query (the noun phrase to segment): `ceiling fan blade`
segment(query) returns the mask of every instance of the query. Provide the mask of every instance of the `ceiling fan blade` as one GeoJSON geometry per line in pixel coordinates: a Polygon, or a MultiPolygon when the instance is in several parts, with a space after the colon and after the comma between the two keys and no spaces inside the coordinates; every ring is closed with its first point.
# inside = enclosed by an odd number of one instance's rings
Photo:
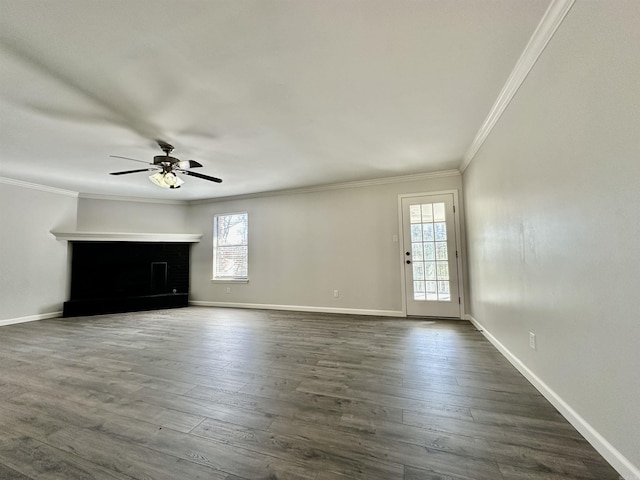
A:
{"type": "Polygon", "coordinates": [[[198,173],[187,170],[179,169],[175,169],[178,171],[185,174],[210,181],[218,183],[222,183],[222,179],[221,179],[198,173]]]}
{"type": "Polygon", "coordinates": [[[29,108],[38,113],[52,118],[64,120],[70,122],[80,122],[86,124],[112,124],[117,122],[113,117],[105,113],[101,113],[85,112],[80,110],[76,111],[69,109],[59,108],[30,102],[25,104],[29,108]]]}
{"type": "Polygon", "coordinates": [[[108,173],[111,175],[121,175],[135,173],[148,171],[152,171],[159,170],[156,168],[148,168],[144,169],[140,169],[125,171],[114,172],[108,173]]]}
{"type": "Polygon", "coordinates": [[[68,91],[90,102],[103,111],[112,119],[112,123],[124,127],[137,133],[144,138],[157,138],[162,135],[157,126],[149,122],[132,107],[135,103],[130,99],[126,99],[122,91],[116,95],[106,94],[107,90],[94,87],[90,82],[82,81],[83,77],[65,66],[59,64],[50,56],[46,55],[18,42],[8,42],[3,40],[2,45],[3,49],[10,52],[22,63],[45,75],[50,79],[66,87],[68,91]]]}
{"type": "Polygon", "coordinates": [[[178,162],[178,168],[184,169],[195,168],[199,168],[203,166],[203,165],[196,161],[192,160],[188,160],[186,161],[182,161],[178,162]]]}
{"type": "Polygon", "coordinates": [[[111,158],[117,158],[124,159],[137,162],[148,164],[151,164],[148,162],[144,161],[128,157],[121,156],[115,155],[110,155],[111,158]]]}

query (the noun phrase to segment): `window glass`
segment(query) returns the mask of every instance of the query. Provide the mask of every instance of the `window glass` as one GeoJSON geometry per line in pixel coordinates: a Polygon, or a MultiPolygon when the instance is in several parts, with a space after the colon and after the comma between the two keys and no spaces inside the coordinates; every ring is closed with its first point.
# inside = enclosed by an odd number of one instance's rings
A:
{"type": "Polygon", "coordinates": [[[243,213],[221,214],[214,216],[214,246],[213,265],[214,279],[236,278],[245,279],[248,277],[248,213],[244,212],[243,213]]]}

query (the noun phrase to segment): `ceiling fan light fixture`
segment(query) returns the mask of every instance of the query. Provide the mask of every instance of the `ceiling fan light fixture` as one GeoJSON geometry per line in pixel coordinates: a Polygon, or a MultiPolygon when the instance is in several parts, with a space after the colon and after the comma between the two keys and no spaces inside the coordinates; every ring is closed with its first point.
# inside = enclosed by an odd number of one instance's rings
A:
{"type": "Polygon", "coordinates": [[[154,174],[149,176],[149,180],[157,186],[164,188],[169,188],[169,184],[168,186],[164,181],[164,174],[160,172],[154,174]]]}
{"type": "Polygon", "coordinates": [[[174,173],[173,172],[169,172],[164,175],[164,183],[170,186],[168,187],[170,188],[179,188],[184,182],[183,180],[174,173]]]}
{"type": "Polygon", "coordinates": [[[157,186],[163,188],[179,188],[185,182],[174,173],[172,172],[162,173],[164,172],[158,172],[148,177],[150,178],[148,179],[157,186]]]}

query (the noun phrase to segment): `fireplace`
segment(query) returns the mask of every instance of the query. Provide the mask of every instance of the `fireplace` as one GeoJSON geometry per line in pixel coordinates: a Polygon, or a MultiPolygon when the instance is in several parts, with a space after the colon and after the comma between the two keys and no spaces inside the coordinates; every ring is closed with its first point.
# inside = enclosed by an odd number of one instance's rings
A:
{"type": "Polygon", "coordinates": [[[71,285],[70,300],[64,303],[63,316],[79,316],[188,306],[189,285],[189,257],[190,243],[175,242],[107,241],[71,241],[71,285]]]}

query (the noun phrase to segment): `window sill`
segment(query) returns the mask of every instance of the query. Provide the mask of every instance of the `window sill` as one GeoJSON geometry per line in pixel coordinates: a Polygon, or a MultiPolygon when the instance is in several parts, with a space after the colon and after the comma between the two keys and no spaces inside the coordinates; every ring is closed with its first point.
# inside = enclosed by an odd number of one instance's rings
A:
{"type": "Polygon", "coordinates": [[[249,283],[249,279],[247,278],[228,278],[224,279],[211,279],[211,283],[249,283]]]}

